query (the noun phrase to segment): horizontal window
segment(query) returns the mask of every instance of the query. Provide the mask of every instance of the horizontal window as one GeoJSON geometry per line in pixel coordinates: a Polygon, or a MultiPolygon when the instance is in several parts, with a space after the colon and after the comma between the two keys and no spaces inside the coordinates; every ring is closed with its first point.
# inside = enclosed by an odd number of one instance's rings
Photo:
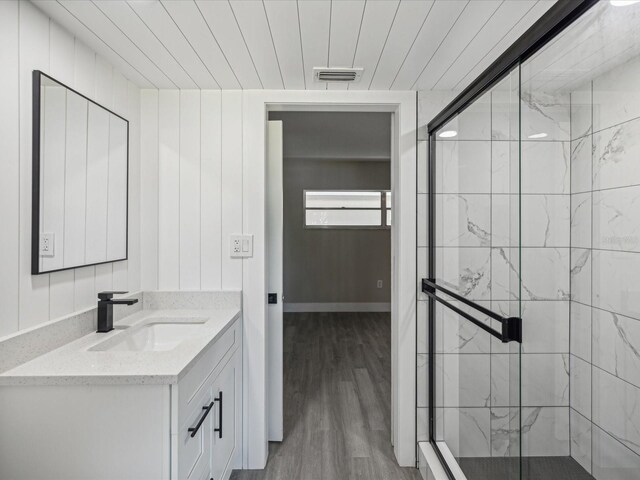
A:
{"type": "Polygon", "coordinates": [[[306,226],[381,226],[381,214],[380,210],[308,210],[306,212],[306,226]]]}
{"type": "Polygon", "coordinates": [[[357,191],[304,191],[305,228],[388,228],[391,224],[391,193],[387,191],[371,191],[367,190],[357,191]]]}
{"type": "Polygon", "coordinates": [[[381,208],[382,192],[376,191],[372,192],[368,191],[305,191],[306,208],[373,208],[377,209],[381,208]]]}

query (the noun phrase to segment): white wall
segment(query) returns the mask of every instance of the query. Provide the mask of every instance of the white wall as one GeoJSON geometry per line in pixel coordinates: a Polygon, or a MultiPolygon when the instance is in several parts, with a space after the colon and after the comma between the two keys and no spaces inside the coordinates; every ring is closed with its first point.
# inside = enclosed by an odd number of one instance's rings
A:
{"type": "MultiPolygon", "coordinates": [[[[390,284],[391,258],[391,237],[389,229],[317,229],[305,227],[304,190],[352,189],[357,190],[388,190],[390,186],[390,161],[340,160],[285,158],[283,164],[283,214],[284,218],[283,237],[283,290],[285,311],[311,311],[304,309],[329,308],[345,309],[347,305],[356,308],[381,308],[389,311],[391,291],[390,284]],[[378,279],[384,283],[381,288],[376,287],[378,279]]],[[[390,120],[385,133],[390,137],[390,120]]],[[[285,121],[283,135],[287,136],[287,125],[285,121]]]]}
{"type": "Polygon", "coordinates": [[[229,257],[229,234],[242,233],[242,93],[238,91],[186,90],[141,90],[142,129],[141,134],[141,199],[142,203],[141,242],[145,247],[142,252],[142,289],[178,289],[183,290],[242,289],[242,260],[229,257]]]}
{"type": "Polygon", "coordinates": [[[393,367],[398,374],[393,381],[396,429],[393,441],[401,465],[412,465],[415,460],[415,267],[415,94],[410,92],[252,91],[141,90],[141,201],[142,285],[142,289],[243,289],[244,345],[244,468],[263,468],[267,458],[266,413],[266,287],[264,243],[265,225],[265,132],[267,104],[303,104],[313,102],[327,106],[345,103],[345,109],[360,104],[373,110],[372,105],[383,104],[390,112],[396,107],[401,136],[393,140],[400,159],[397,163],[394,187],[398,193],[394,201],[396,228],[404,231],[395,241],[395,258],[399,265],[394,292],[393,341],[398,345],[394,352],[393,367]],[[243,260],[229,258],[229,234],[244,233],[254,234],[254,257],[243,260]]]}
{"type": "Polygon", "coordinates": [[[2,68],[0,79],[0,149],[2,153],[2,173],[0,177],[0,288],[0,337],[94,305],[98,291],[110,289],[135,290],[139,289],[139,180],[139,89],[94,52],[50,19],[32,4],[25,1],[10,0],[0,2],[0,64],[2,68]],[[81,268],[36,276],[31,276],[31,208],[32,72],[35,68],[41,70],[130,120],[130,164],[129,261],[81,268]]]}

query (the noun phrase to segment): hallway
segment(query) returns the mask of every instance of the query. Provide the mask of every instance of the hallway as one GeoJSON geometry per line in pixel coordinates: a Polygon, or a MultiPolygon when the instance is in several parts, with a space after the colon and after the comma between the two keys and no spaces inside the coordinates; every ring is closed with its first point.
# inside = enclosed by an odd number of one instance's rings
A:
{"type": "Polygon", "coordinates": [[[390,443],[391,354],[390,347],[390,317],[388,313],[289,313],[284,315],[284,425],[285,437],[282,443],[271,443],[267,469],[259,471],[237,471],[232,474],[232,480],[332,480],[355,479],[386,480],[419,479],[418,469],[398,467],[390,443]]]}

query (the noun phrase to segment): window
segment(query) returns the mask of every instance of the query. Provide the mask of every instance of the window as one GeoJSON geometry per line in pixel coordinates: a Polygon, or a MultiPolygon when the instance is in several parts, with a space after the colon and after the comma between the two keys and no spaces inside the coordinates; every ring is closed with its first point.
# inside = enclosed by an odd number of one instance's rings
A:
{"type": "Polygon", "coordinates": [[[391,193],[392,192],[389,191],[385,192],[386,214],[386,226],[391,226],[391,193]]]}
{"type": "Polygon", "coordinates": [[[316,191],[304,190],[305,228],[388,228],[391,224],[391,192],[382,190],[378,191],[365,190],[355,191],[316,191]]]}

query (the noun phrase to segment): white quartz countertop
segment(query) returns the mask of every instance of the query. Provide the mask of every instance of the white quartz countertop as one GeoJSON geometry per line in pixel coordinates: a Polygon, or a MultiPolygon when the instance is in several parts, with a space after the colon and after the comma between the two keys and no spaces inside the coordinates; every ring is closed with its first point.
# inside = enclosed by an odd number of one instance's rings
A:
{"type": "Polygon", "coordinates": [[[159,384],[176,384],[205,351],[207,347],[213,344],[240,316],[240,308],[222,308],[213,310],[143,310],[129,316],[114,324],[116,329],[107,333],[93,333],[89,334],[19,366],[0,374],[0,385],[42,385],[159,384]],[[161,351],[122,351],[108,350],[102,351],[90,350],[108,339],[107,346],[120,342],[114,337],[126,335],[135,328],[147,323],[166,321],[168,319],[204,322],[199,328],[196,336],[184,340],[172,349],[161,351]]]}

